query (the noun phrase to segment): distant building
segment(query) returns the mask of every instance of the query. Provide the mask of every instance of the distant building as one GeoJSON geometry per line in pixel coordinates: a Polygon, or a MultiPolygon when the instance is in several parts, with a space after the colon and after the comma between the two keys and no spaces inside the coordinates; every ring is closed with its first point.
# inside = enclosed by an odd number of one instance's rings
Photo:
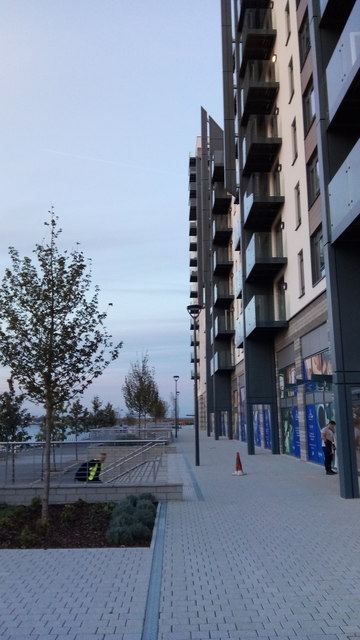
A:
{"type": "Polygon", "coordinates": [[[190,300],[204,305],[198,323],[198,403],[201,428],[217,439],[222,436],[244,440],[251,455],[258,447],[322,464],[320,430],[329,419],[336,419],[337,453],[341,497],[359,497],[360,438],[360,4],[354,0],[340,3],[336,0],[221,0],[224,115],[224,122],[218,124],[201,108],[201,133],[189,162],[190,300]]]}

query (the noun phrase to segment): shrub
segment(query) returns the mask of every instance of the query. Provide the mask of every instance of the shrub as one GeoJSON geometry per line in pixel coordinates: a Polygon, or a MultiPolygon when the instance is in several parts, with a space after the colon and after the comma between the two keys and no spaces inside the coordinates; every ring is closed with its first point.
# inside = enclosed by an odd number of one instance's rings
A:
{"type": "Polygon", "coordinates": [[[144,524],[140,522],[135,522],[129,526],[128,531],[132,537],[134,542],[142,542],[151,539],[151,529],[144,524]]]}
{"type": "Polygon", "coordinates": [[[146,542],[150,539],[156,516],[156,502],[153,494],[142,494],[138,497],[131,495],[120,502],[114,507],[106,537],[109,544],[122,545],[130,545],[136,543],[146,542]]]}
{"type": "Polygon", "coordinates": [[[22,529],[19,538],[19,540],[21,547],[30,548],[37,542],[37,537],[30,529],[28,525],[25,525],[22,529]]]}

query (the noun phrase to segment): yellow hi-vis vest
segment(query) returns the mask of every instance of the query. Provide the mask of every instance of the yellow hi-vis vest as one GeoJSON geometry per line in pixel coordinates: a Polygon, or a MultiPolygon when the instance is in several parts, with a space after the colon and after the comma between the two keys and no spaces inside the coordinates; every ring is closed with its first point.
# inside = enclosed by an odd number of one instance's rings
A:
{"type": "Polygon", "coordinates": [[[95,476],[99,466],[101,471],[101,464],[97,462],[97,463],[89,468],[89,470],[88,481],[92,481],[95,476]]]}

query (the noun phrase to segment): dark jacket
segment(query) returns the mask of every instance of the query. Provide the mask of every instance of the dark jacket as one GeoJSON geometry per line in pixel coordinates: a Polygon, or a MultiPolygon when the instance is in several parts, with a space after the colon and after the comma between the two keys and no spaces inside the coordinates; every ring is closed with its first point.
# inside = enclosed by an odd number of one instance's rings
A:
{"type": "Polygon", "coordinates": [[[96,459],[93,459],[84,463],[80,466],[76,472],[75,476],[75,480],[85,482],[87,481],[98,482],[100,481],[99,477],[101,470],[102,466],[100,461],[96,459]]]}

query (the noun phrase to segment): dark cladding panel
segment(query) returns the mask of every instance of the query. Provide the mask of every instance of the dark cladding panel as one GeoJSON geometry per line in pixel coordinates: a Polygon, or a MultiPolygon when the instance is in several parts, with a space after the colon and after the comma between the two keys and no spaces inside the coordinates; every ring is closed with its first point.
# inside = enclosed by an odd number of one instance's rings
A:
{"type": "Polygon", "coordinates": [[[234,107],[233,84],[233,63],[231,5],[230,0],[221,0],[222,38],[223,87],[224,113],[224,157],[225,179],[225,187],[229,193],[236,197],[236,175],[235,160],[236,156],[235,143],[234,107]]]}

